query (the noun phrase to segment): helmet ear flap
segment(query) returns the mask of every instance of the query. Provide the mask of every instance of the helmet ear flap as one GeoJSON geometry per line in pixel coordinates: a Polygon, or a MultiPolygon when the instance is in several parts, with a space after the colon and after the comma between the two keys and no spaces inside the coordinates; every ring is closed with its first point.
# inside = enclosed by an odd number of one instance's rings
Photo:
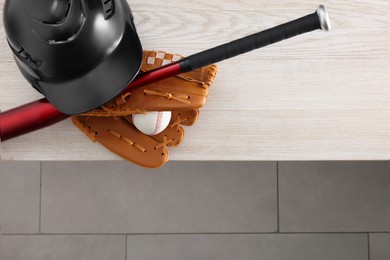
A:
{"type": "Polygon", "coordinates": [[[103,9],[103,13],[104,13],[105,20],[107,20],[112,17],[115,12],[115,10],[114,1],[110,0],[101,0],[102,5],[103,9]]]}

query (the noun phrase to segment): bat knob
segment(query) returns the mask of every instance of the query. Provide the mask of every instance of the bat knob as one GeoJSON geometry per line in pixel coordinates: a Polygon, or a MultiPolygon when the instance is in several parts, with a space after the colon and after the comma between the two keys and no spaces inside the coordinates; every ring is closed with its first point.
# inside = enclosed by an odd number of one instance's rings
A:
{"type": "Polygon", "coordinates": [[[322,30],[329,31],[331,30],[331,24],[329,16],[327,11],[324,5],[320,5],[316,11],[320,22],[321,28],[322,30]]]}

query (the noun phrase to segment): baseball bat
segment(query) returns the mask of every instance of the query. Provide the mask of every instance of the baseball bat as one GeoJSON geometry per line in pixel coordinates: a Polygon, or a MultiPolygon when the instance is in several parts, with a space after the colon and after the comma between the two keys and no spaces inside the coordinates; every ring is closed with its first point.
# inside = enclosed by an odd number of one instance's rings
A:
{"type": "MultiPolygon", "coordinates": [[[[320,5],[317,10],[313,13],[292,21],[233,41],[189,56],[175,63],[169,64],[155,70],[140,74],[125,88],[124,93],[129,91],[134,88],[148,84],[183,73],[187,72],[240,55],[259,48],[305,33],[319,29],[329,31],[331,26],[328,14],[324,6],[320,5]]],[[[48,126],[70,117],[60,112],[44,98],[4,112],[0,114],[0,134],[1,142],[48,126]]]]}

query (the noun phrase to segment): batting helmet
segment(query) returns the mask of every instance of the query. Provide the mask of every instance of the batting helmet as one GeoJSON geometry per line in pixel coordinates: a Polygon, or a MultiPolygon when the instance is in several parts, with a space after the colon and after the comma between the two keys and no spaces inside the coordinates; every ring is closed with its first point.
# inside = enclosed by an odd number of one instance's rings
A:
{"type": "Polygon", "coordinates": [[[14,54],[18,67],[26,79],[54,105],[57,109],[66,114],[77,114],[85,112],[100,106],[121,93],[127,85],[138,73],[142,59],[142,47],[136,31],[130,7],[125,0],[6,0],[4,10],[4,23],[9,44],[14,54]]]}

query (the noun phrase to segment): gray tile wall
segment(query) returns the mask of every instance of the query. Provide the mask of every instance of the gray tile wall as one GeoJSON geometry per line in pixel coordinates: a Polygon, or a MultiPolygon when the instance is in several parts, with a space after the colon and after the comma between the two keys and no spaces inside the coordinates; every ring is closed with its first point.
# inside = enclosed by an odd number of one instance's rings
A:
{"type": "Polygon", "coordinates": [[[359,162],[350,163],[340,162],[331,163],[327,162],[302,162],[300,163],[279,163],[280,207],[280,231],[285,232],[379,232],[383,231],[390,232],[390,162],[375,163],[359,162]]]}
{"type": "Polygon", "coordinates": [[[359,234],[323,234],[319,235],[313,234],[235,234],[223,234],[219,235],[180,235],[142,236],[128,236],[128,259],[150,260],[159,259],[182,260],[212,259],[215,260],[238,259],[242,260],[263,259],[280,260],[284,259],[293,260],[311,259],[320,260],[366,260],[368,255],[367,242],[367,235],[359,234]]]}
{"type": "Polygon", "coordinates": [[[277,198],[276,163],[214,163],[180,162],[172,163],[159,170],[146,170],[125,162],[74,163],[70,168],[68,163],[56,163],[43,163],[42,174],[42,232],[47,233],[209,233],[256,232],[275,232],[277,228],[277,198]]]}
{"type": "Polygon", "coordinates": [[[54,235],[47,236],[43,235],[20,235],[16,236],[9,235],[2,237],[1,252],[1,259],[8,260],[70,260],[121,260],[125,259],[126,247],[126,236],[90,235],[86,236],[82,235],[60,235],[62,236],[54,235]]]}
{"type": "Polygon", "coordinates": [[[32,163],[28,162],[4,162],[0,161],[0,233],[35,233],[39,232],[40,199],[40,163],[36,162],[32,163]]]}
{"type": "Polygon", "coordinates": [[[25,260],[80,259],[85,260],[148,259],[216,259],[276,259],[309,259],[390,260],[390,162],[174,162],[159,170],[146,170],[125,162],[0,162],[0,234],[0,260],[25,260]]]}
{"type": "Polygon", "coordinates": [[[389,260],[390,258],[390,233],[384,234],[385,233],[381,234],[377,233],[379,234],[370,234],[370,242],[371,260],[389,260]]]}

